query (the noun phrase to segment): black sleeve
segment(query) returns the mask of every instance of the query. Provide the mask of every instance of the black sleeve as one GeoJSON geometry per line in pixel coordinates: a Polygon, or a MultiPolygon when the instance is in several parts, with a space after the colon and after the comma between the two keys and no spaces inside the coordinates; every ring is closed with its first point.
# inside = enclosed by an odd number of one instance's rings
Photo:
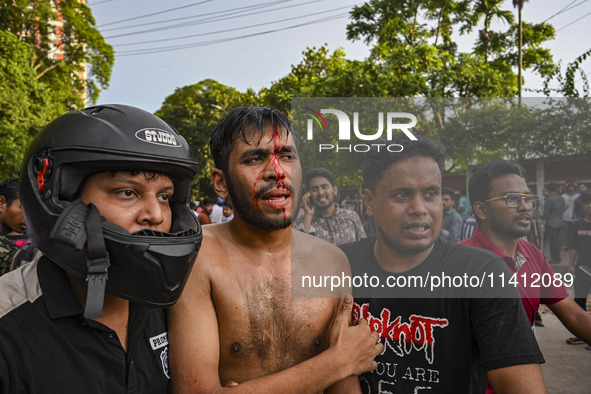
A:
{"type": "Polygon", "coordinates": [[[480,361],[482,368],[486,371],[516,365],[536,363],[543,363],[544,359],[539,348],[520,298],[496,298],[494,299],[472,299],[470,308],[472,316],[472,323],[480,354],[480,361]]]}

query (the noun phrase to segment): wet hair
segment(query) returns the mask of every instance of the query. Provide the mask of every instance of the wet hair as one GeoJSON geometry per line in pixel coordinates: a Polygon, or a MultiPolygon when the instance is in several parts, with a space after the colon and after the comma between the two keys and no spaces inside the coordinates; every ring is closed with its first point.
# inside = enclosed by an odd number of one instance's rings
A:
{"type": "MultiPolygon", "coordinates": [[[[517,163],[511,161],[501,160],[496,160],[478,167],[474,172],[470,178],[468,187],[469,189],[469,199],[473,208],[476,201],[483,202],[489,198],[492,180],[498,177],[510,174],[515,174],[521,177],[525,178],[526,173],[523,167],[517,163]]],[[[480,219],[476,216],[477,222],[480,219]]]]}
{"type": "Polygon", "coordinates": [[[209,144],[216,168],[222,170],[226,175],[228,172],[229,158],[232,150],[234,141],[240,139],[250,145],[252,142],[259,143],[265,134],[265,127],[271,124],[273,128],[283,127],[287,130],[287,134],[291,133],[294,146],[298,147],[298,140],[293,130],[291,123],[285,114],[273,108],[262,106],[240,106],[230,111],[219,123],[211,135],[209,144]],[[256,131],[251,138],[246,132],[250,130],[256,131]]]}
{"type": "Polygon", "coordinates": [[[18,193],[18,189],[19,177],[14,177],[4,181],[0,183],[0,196],[4,196],[5,199],[8,207],[11,205],[13,201],[19,198],[18,193]]]}
{"type": "Polygon", "coordinates": [[[333,187],[335,186],[335,178],[333,173],[329,170],[325,168],[320,167],[309,170],[305,175],[304,180],[305,185],[309,188],[311,180],[316,177],[322,177],[326,178],[333,187]]]}
{"type": "Polygon", "coordinates": [[[386,140],[382,138],[376,140],[375,144],[383,144],[380,150],[371,150],[365,154],[362,170],[363,174],[363,186],[373,192],[374,192],[384,173],[390,166],[404,159],[421,156],[432,158],[438,165],[442,174],[443,172],[443,163],[446,153],[446,147],[440,142],[421,135],[416,135],[417,141],[411,141],[404,133],[397,133],[392,136],[392,140],[386,140]],[[393,144],[398,144],[403,146],[403,150],[399,152],[390,152],[384,147],[393,144]]]}
{"type": "Polygon", "coordinates": [[[448,187],[444,187],[443,189],[442,187],[442,193],[441,191],[442,196],[445,195],[449,195],[453,200],[455,192],[454,189],[448,187]]]}

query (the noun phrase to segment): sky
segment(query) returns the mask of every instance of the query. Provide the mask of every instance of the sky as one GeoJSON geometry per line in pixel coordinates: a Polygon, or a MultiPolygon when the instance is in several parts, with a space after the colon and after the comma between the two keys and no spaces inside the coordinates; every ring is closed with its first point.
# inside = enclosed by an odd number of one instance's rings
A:
{"type": "MultiPolygon", "coordinates": [[[[119,103],[136,106],[152,112],[158,110],[166,97],[180,87],[193,84],[208,78],[243,91],[249,88],[259,90],[289,73],[292,65],[300,63],[305,47],[328,45],[329,50],[343,48],[350,59],[362,59],[368,56],[369,48],[362,42],[351,42],[346,39],[346,26],[349,22],[348,12],[353,6],[363,4],[361,0],[200,0],[88,0],[99,30],[105,39],[115,50],[115,62],[109,88],[101,92],[98,104],[119,103]]],[[[591,47],[591,0],[530,0],[524,7],[524,20],[531,22],[549,21],[557,30],[555,39],[547,43],[557,61],[561,61],[563,67],[591,47]]],[[[541,80],[526,72],[524,89],[541,89],[541,80]]],[[[591,73],[591,58],[582,64],[585,71],[591,73]]],[[[478,33],[474,32],[465,41],[472,42],[478,33]]],[[[515,10],[509,0],[504,8],[515,10]]],[[[537,96],[526,91],[523,96],[537,96]]]]}

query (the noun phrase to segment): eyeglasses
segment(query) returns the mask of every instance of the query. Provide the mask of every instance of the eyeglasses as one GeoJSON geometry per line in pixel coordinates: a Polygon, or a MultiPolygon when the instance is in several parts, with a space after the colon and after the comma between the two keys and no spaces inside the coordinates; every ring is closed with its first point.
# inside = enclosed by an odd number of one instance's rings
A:
{"type": "Polygon", "coordinates": [[[522,200],[531,205],[533,209],[537,208],[539,202],[539,198],[535,195],[529,194],[511,193],[507,193],[506,195],[498,197],[485,200],[485,202],[501,199],[505,199],[506,204],[508,208],[518,208],[521,204],[522,200]]]}

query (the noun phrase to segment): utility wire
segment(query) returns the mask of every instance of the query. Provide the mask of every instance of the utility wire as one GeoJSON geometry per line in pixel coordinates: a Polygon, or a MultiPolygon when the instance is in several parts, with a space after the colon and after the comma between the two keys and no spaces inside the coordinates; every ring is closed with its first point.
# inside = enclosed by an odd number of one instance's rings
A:
{"type": "MultiPolygon", "coordinates": [[[[232,15],[246,11],[250,11],[263,8],[269,5],[273,6],[273,5],[286,2],[286,0],[280,0],[281,1],[273,1],[266,3],[235,8],[228,10],[218,11],[195,15],[185,16],[177,18],[166,19],[158,21],[150,22],[152,24],[175,22],[183,20],[190,19],[213,15],[211,19],[213,21],[218,20],[216,18],[232,15]]],[[[107,29],[101,29],[101,32],[128,29],[136,27],[145,27],[146,23],[141,23],[137,24],[119,27],[114,27],[107,29]]],[[[211,21],[206,18],[198,20],[208,24],[211,21]]]]}
{"type": "Polygon", "coordinates": [[[575,8],[590,0],[585,0],[580,3],[575,5],[571,7],[572,4],[575,3],[579,0],[573,0],[573,1],[560,10],[543,21],[542,23],[544,23],[557,16],[565,12],[575,8]]]}
{"type": "MultiPolygon", "coordinates": [[[[265,26],[272,24],[285,22],[308,17],[318,15],[318,11],[313,13],[286,18],[269,22],[267,21],[251,25],[227,29],[208,32],[189,35],[143,41],[126,43],[120,44],[116,44],[117,47],[128,46],[133,45],[152,44],[157,42],[176,41],[188,38],[192,38],[223,33],[242,30],[256,27],[265,26]]],[[[331,12],[350,8],[350,6],[344,6],[324,11],[323,13],[331,12]]],[[[318,0],[313,0],[309,3],[316,2],[318,0]]]]}
{"type": "MultiPolygon", "coordinates": [[[[295,0],[276,0],[265,3],[252,5],[225,10],[180,17],[150,22],[151,25],[155,25],[164,23],[175,22],[188,19],[200,18],[192,24],[199,22],[204,23],[209,23],[210,21],[225,20],[222,18],[229,16],[238,14],[243,15],[251,15],[253,14],[244,14],[244,12],[256,10],[267,7],[271,7],[278,4],[290,2],[295,0]],[[208,16],[212,18],[203,18],[208,16]]],[[[113,27],[106,29],[101,29],[101,32],[129,29],[136,27],[146,27],[146,22],[138,24],[118,27],[113,27]]],[[[276,8],[278,9],[294,7],[294,6],[286,6],[281,8],[276,8]]],[[[182,26],[186,26],[192,23],[180,25],[182,26]]],[[[269,12],[267,11],[260,11],[260,13],[265,12],[269,12]]],[[[318,0],[322,2],[326,0],[318,0]]]]}
{"type": "Polygon", "coordinates": [[[575,23],[585,18],[590,15],[591,15],[591,12],[588,13],[578,18],[567,24],[556,30],[556,32],[558,32],[575,23]]]}
{"type": "Polygon", "coordinates": [[[112,22],[97,26],[98,27],[102,27],[120,23],[138,19],[145,18],[150,16],[159,15],[181,9],[185,9],[191,7],[198,6],[212,1],[214,0],[205,0],[203,1],[186,5],[159,11],[152,13],[134,17],[124,19],[112,22]]]}
{"type": "MultiPolygon", "coordinates": [[[[105,36],[105,39],[110,39],[154,32],[163,32],[163,31],[181,28],[189,26],[193,26],[198,24],[201,25],[208,23],[224,21],[232,19],[272,12],[288,8],[291,8],[312,3],[317,3],[324,0],[318,0],[314,1],[310,1],[298,4],[287,6],[261,11],[255,11],[248,13],[241,12],[241,10],[228,10],[231,11],[224,15],[224,14],[209,18],[199,19],[194,21],[178,24],[169,25],[120,34],[109,36],[105,36]]],[[[343,8],[350,8],[354,6],[351,5],[327,11],[331,11],[343,8]]],[[[265,3],[274,5],[283,1],[267,3],[265,3]]],[[[212,14],[220,14],[218,12],[212,14]]]]}
{"type": "Polygon", "coordinates": [[[116,52],[117,56],[129,56],[149,54],[160,53],[212,45],[217,44],[253,37],[264,35],[311,25],[341,18],[348,16],[348,12],[303,23],[281,28],[268,30],[266,31],[220,39],[213,40],[181,45],[144,49],[116,52]]]}
{"type": "Polygon", "coordinates": [[[93,3],[87,4],[92,7],[92,6],[99,5],[101,4],[111,2],[116,0],[102,0],[104,1],[100,1],[96,3],[93,3]]]}

